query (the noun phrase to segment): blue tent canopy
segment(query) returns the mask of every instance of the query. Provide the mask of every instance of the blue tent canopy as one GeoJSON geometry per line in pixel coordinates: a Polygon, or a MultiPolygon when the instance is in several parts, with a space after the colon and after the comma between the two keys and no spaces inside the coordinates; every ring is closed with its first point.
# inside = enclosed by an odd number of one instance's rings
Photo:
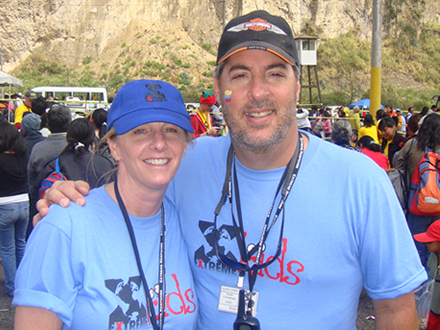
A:
{"type": "MultiPolygon", "coordinates": [[[[351,109],[355,107],[355,106],[359,106],[362,109],[369,109],[370,107],[370,99],[363,99],[351,104],[350,104],[349,108],[351,109]]],[[[382,109],[384,108],[382,104],[380,107],[382,109]]]]}

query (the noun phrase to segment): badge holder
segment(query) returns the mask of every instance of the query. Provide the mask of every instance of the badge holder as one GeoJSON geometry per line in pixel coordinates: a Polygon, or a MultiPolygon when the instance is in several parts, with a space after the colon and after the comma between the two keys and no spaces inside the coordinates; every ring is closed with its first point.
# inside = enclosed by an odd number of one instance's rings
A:
{"type": "Polygon", "coordinates": [[[249,308],[246,308],[245,297],[245,291],[243,288],[239,293],[239,304],[238,308],[237,317],[235,321],[233,326],[233,330],[260,330],[260,325],[258,319],[252,316],[252,307],[253,301],[251,298],[249,301],[249,308]],[[248,311],[244,310],[248,309],[248,311]]]}

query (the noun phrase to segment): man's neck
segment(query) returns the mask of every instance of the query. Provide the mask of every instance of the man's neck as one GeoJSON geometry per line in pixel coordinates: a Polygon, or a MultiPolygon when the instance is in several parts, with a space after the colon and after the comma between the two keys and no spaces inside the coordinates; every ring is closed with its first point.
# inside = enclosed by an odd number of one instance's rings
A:
{"type": "MultiPolygon", "coordinates": [[[[279,168],[287,166],[295,151],[298,140],[298,130],[294,129],[284,140],[284,141],[267,152],[263,153],[256,153],[241,147],[231,138],[232,142],[237,159],[241,164],[250,169],[257,170],[267,170],[279,168]]],[[[302,134],[304,141],[304,148],[306,148],[308,143],[308,137],[304,134],[302,134]]]]}

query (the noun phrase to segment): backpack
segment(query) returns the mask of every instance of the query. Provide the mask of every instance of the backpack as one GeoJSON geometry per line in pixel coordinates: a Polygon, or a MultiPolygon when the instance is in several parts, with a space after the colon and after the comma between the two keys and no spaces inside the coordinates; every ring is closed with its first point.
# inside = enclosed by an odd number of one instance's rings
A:
{"type": "Polygon", "coordinates": [[[408,206],[411,213],[424,216],[440,216],[440,152],[434,153],[427,146],[426,148],[425,153],[417,166],[411,181],[410,190],[410,194],[408,200],[408,206]]]}
{"type": "Polygon", "coordinates": [[[66,181],[67,179],[60,171],[59,162],[59,158],[56,158],[55,167],[55,171],[49,174],[49,176],[42,180],[40,186],[39,191],[38,189],[40,199],[44,198],[44,195],[47,190],[53,185],[55,181],[66,181]]]}
{"type": "Polygon", "coordinates": [[[413,137],[411,143],[410,148],[408,152],[404,156],[404,163],[393,171],[388,173],[388,175],[392,183],[401,206],[405,214],[406,214],[408,210],[408,206],[409,192],[411,179],[408,172],[408,158],[416,141],[413,137]]]}

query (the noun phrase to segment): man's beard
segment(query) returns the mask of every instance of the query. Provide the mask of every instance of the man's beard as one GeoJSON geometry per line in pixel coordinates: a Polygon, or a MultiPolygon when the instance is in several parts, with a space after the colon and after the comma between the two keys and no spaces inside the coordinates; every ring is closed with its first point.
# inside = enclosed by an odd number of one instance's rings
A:
{"type": "MultiPolygon", "coordinates": [[[[275,104],[267,99],[259,102],[253,101],[240,110],[237,114],[238,117],[245,116],[245,114],[248,110],[255,109],[269,108],[275,112],[275,116],[282,116],[280,123],[278,118],[277,126],[270,133],[268,137],[263,139],[258,136],[253,136],[248,133],[245,128],[238,123],[234,121],[234,116],[230,113],[226,103],[222,97],[222,111],[230,132],[232,139],[245,150],[248,150],[256,154],[264,154],[270,152],[275,147],[283,142],[287,135],[293,123],[296,119],[294,101],[290,102],[286,107],[285,113],[281,114],[280,108],[275,104]]],[[[259,126],[263,129],[266,125],[259,126]]]]}

